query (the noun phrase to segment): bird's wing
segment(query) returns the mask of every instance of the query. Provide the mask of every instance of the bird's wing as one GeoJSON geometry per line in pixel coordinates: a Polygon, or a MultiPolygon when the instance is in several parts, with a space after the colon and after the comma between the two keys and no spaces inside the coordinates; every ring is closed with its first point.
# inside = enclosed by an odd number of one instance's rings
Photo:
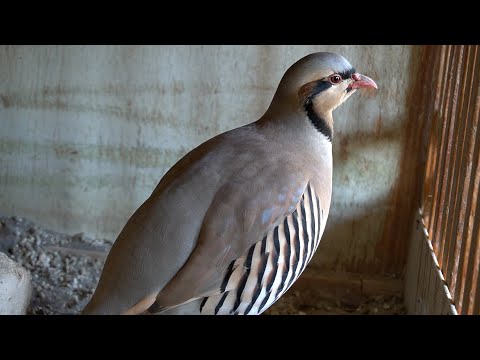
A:
{"type": "Polygon", "coordinates": [[[257,314],[263,312],[287,290],[303,271],[315,252],[324,229],[326,220],[319,197],[314,188],[301,173],[285,175],[285,182],[279,179],[264,183],[238,184],[219,190],[204,220],[197,246],[186,264],[160,293],[149,312],[156,313],[196,300],[203,298],[199,311],[206,314],[257,314]]]}
{"type": "Polygon", "coordinates": [[[263,239],[250,246],[243,256],[231,262],[229,267],[222,277],[222,284],[219,292],[213,292],[209,295],[204,296],[199,311],[203,314],[259,314],[264,311],[283,295],[298,278],[312,258],[320,241],[326,222],[320,201],[312,185],[309,183],[296,206],[294,211],[283,218],[282,222],[269,231],[263,239]]]}

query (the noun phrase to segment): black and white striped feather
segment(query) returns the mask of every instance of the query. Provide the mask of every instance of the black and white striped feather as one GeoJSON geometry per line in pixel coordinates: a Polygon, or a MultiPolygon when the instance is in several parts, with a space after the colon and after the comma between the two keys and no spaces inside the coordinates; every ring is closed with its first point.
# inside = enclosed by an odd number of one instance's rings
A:
{"type": "Polygon", "coordinates": [[[204,297],[200,305],[200,313],[214,315],[242,314],[254,315],[261,314],[285,293],[298,278],[311,260],[318,246],[326,224],[318,197],[313,187],[309,183],[306,189],[295,209],[284,221],[272,230],[260,241],[251,246],[245,255],[232,262],[225,273],[219,294],[204,297]]]}

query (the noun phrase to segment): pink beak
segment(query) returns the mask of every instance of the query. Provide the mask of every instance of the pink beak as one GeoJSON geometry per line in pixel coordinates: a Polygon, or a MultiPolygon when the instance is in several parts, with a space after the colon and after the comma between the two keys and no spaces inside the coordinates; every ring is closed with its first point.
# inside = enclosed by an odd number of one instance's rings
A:
{"type": "Polygon", "coordinates": [[[358,73],[354,73],[351,77],[354,81],[349,85],[350,90],[351,89],[365,88],[372,87],[378,90],[377,84],[370,78],[364,75],[358,73]]]}

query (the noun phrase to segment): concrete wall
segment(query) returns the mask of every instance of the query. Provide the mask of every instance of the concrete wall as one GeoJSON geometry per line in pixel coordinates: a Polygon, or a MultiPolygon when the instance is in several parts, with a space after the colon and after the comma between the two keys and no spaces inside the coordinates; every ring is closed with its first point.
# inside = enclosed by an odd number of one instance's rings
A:
{"type": "Polygon", "coordinates": [[[392,210],[391,194],[398,181],[407,121],[407,98],[417,70],[420,48],[407,46],[0,46],[0,213],[26,216],[54,230],[72,233],[83,231],[93,236],[115,238],[130,215],[148,196],[166,170],[188,151],[216,134],[253,121],[263,114],[284,71],[298,58],[315,51],[332,51],[343,55],[361,72],[373,78],[379,86],[379,90],[358,92],[335,112],[334,167],[334,190],[331,214],[321,247],[314,260],[318,267],[356,271],[378,271],[390,257],[383,256],[393,245],[384,231],[385,220],[392,210]]]}

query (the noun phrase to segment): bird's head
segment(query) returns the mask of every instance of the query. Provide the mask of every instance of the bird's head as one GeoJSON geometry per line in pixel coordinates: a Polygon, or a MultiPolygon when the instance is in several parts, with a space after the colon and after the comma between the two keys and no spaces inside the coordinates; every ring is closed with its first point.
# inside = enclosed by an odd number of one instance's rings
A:
{"type": "MultiPolygon", "coordinates": [[[[357,72],[355,68],[342,56],[327,52],[318,52],[306,56],[295,63],[288,69],[281,80],[271,105],[283,107],[286,105],[292,108],[306,113],[313,122],[321,120],[330,123],[332,111],[340,105],[358,89],[363,88],[377,88],[376,83],[370,78],[357,72]]],[[[326,124],[332,126],[333,124],[326,124]]]]}

